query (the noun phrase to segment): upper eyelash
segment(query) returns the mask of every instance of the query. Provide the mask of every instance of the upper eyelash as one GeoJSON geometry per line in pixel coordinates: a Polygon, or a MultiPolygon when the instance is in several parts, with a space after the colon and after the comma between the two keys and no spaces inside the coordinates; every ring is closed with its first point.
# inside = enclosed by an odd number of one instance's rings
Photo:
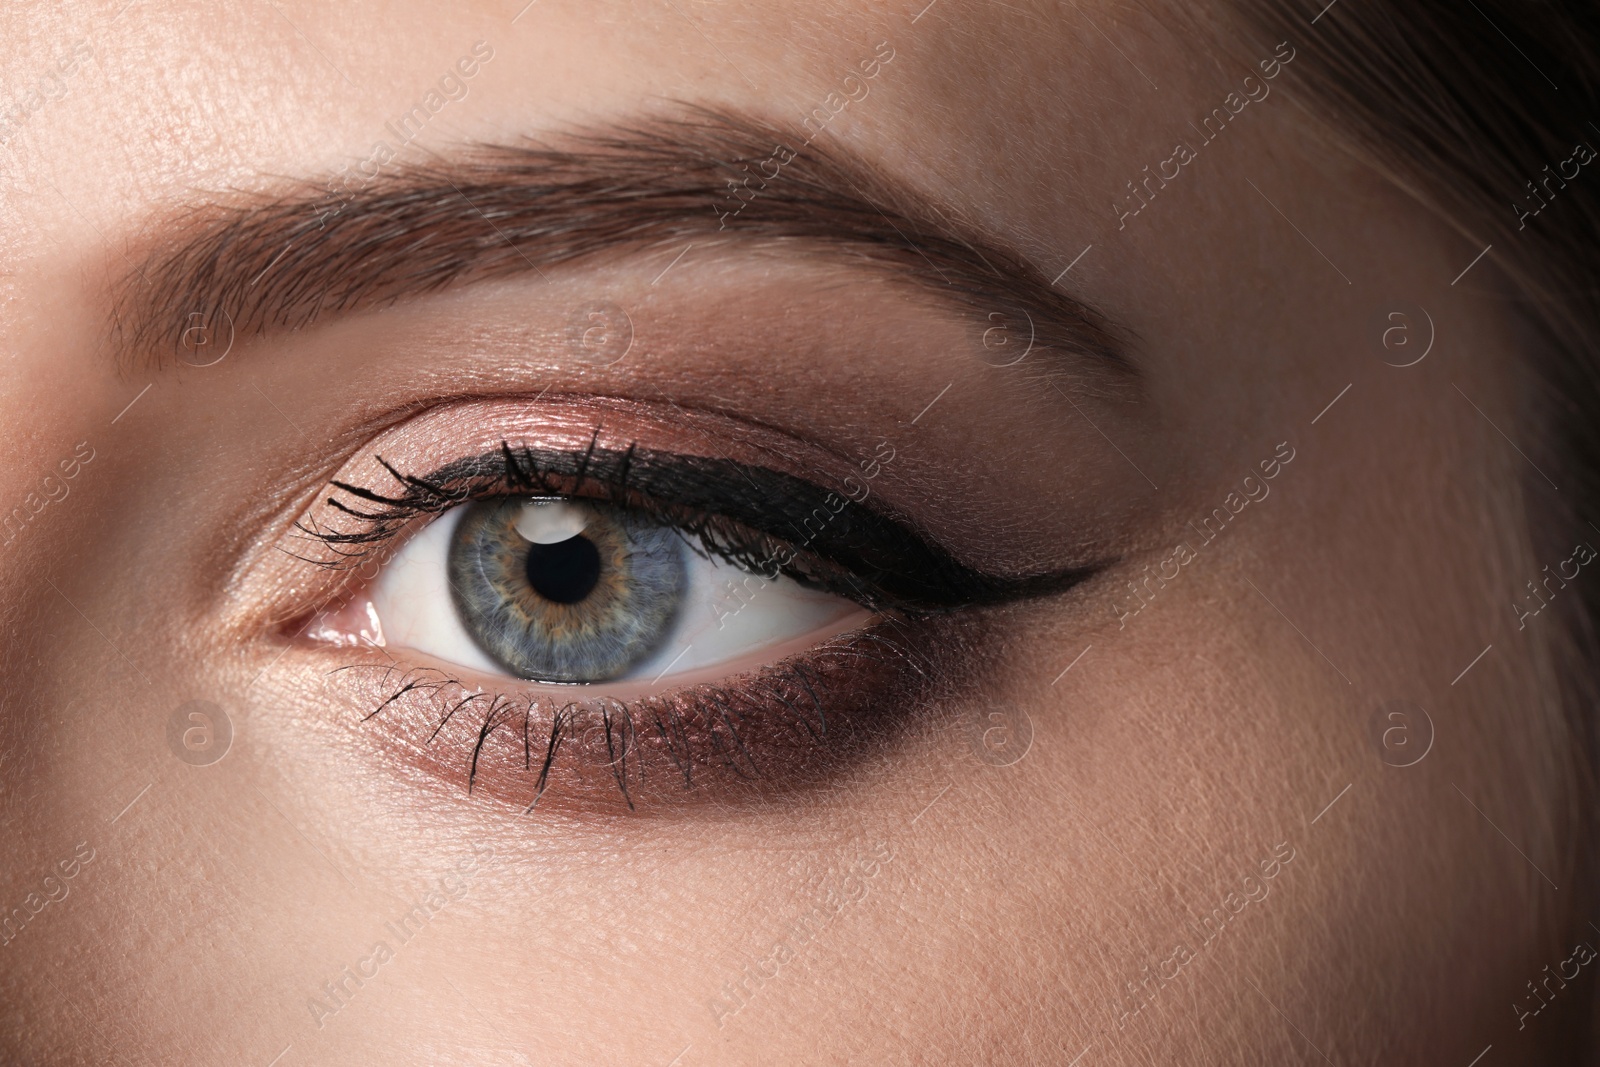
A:
{"type": "Polygon", "coordinates": [[[334,487],[373,505],[379,510],[362,510],[332,496],[329,505],[364,524],[356,530],[336,531],[297,524],[298,529],[332,549],[337,558],[323,565],[344,566],[361,561],[367,552],[361,547],[388,544],[399,530],[419,516],[437,514],[487,495],[529,493],[565,496],[580,488],[603,490],[599,498],[609,503],[625,502],[676,530],[691,549],[708,558],[717,558],[753,573],[779,571],[806,584],[844,595],[876,610],[890,606],[846,571],[799,567],[799,556],[782,568],[773,568],[776,547],[793,543],[754,531],[731,528],[711,512],[687,512],[651,497],[633,497],[627,477],[638,449],[632,444],[617,463],[614,479],[597,479],[592,471],[596,445],[593,439],[573,475],[574,486],[567,491],[553,483],[553,473],[532,463],[532,450],[516,450],[503,441],[499,452],[466,461],[477,465],[494,460],[500,469],[472,474],[459,482],[441,482],[440,472],[424,477],[404,474],[379,456],[376,461],[404,488],[401,496],[386,495],[335,480],[334,487]]]}
{"type": "MultiPolygon", "coordinates": [[[[650,498],[630,500],[628,477],[637,448],[636,444],[620,455],[615,478],[593,479],[591,473],[596,443],[593,439],[572,477],[575,485],[567,492],[553,482],[554,473],[534,464],[530,450],[515,450],[504,441],[497,455],[500,471],[476,473],[459,484],[441,484],[440,476],[451,468],[423,477],[404,474],[379,456],[376,461],[406,490],[401,496],[386,495],[335,480],[334,487],[379,507],[379,511],[362,511],[332,496],[329,505],[367,525],[362,530],[338,532],[299,528],[328,545],[360,545],[387,542],[401,526],[422,515],[437,514],[485,495],[531,493],[566,496],[580,488],[603,489],[601,499],[612,504],[623,501],[680,531],[696,550],[755,571],[766,561],[766,555],[732,542],[709,524],[715,516],[706,515],[702,521],[666,513],[672,509],[650,498]]],[[[360,556],[360,552],[342,553],[340,562],[360,556]]],[[[482,456],[469,461],[480,465],[492,457],[482,456]]]]}
{"type": "Polygon", "coordinates": [[[376,460],[400,487],[393,495],[335,480],[332,485],[358,503],[329,496],[328,505],[357,522],[355,529],[333,530],[304,519],[295,526],[334,554],[320,564],[340,568],[363,561],[375,546],[388,545],[410,521],[489,495],[586,495],[642,512],[679,531],[696,551],[757,573],[788,576],[802,584],[847,597],[874,611],[899,610],[913,613],[1001,603],[1062,591],[1100,570],[1103,564],[1019,577],[994,576],[966,565],[908,523],[798,477],[727,460],[642,450],[634,442],[624,451],[598,449],[598,429],[582,452],[515,447],[503,440],[497,451],[455,461],[424,477],[405,473],[380,457],[376,460]],[[748,485],[758,500],[707,488],[707,484],[748,485]]]}

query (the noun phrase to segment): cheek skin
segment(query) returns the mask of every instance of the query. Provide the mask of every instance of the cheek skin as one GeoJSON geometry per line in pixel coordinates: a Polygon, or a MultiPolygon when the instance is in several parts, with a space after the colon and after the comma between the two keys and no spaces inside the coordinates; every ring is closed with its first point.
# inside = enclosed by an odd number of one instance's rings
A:
{"type": "MultiPolygon", "coordinates": [[[[1492,449],[1464,448],[1449,469],[1426,458],[1399,473],[1383,457],[1411,442],[1409,409],[1402,403],[1304,448],[1302,482],[1278,513],[1262,513],[1129,628],[1084,632],[1082,618],[1042,613],[1007,657],[1011,681],[990,696],[1028,708],[1034,732],[1026,757],[1010,767],[961,767],[947,796],[919,823],[900,856],[937,880],[915,915],[915,969],[932,969],[945,959],[977,960],[980,973],[1004,975],[1026,943],[1028,983],[1000,980],[962,988],[977,1015],[1022,1025],[1044,1005],[1070,1000],[1073,1015],[1049,1036],[1070,1034],[1069,1055],[1091,1044],[1112,1063],[1179,1062],[1196,1047],[1239,1041],[1291,1057],[1297,1040],[1247,980],[1303,1028],[1331,995],[1368,1005],[1374,1029],[1419,1062],[1432,1062],[1442,1040],[1476,1053],[1512,1020],[1498,989],[1475,988],[1435,969],[1456,951],[1462,929],[1478,930],[1473,952],[1506,973],[1538,973],[1543,882],[1459,794],[1455,784],[1523,781],[1555,740],[1535,735],[1539,721],[1505,722],[1496,709],[1535,703],[1538,677],[1527,661],[1484,672],[1474,693],[1446,693],[1462,645],[1477,635],[1460,603],[1494,586],[1485,574],[1449,595],[1454,553],[1497,551],[1514,558],[1517,545],[1474,544],[1466,514],[1413,515],[1401,502],[1437,499],[1438,485],[1506,485],[1515,475],[1492,449]],[[1427,761],[1403,770],[1382,764],[1366,733],[1369,710],[1390,693],[1422,695],[1442,733],[1427,761]],[[1373,492],[1363,507],[1317,488],[1359,473],[1373,492]],[[1294,856],[1277,868],[1264,899],[1249,902],[1250,883],[1281,844],[1294,856]],[[1248,577],[1316,636],[1316,649],[1244,582],[1248,577]],[[1193,957],[1171,981],[1149,977],[1180,948],[1193,957]],[[1414,631],[1361,625],[1401,606],[1414,631]],[[1360,991],[1377,979],[1406,990],[1375,1006],[1360,991]],[[1053,687],[1057,665],[1088,643],[1091,650],[1053,687]],[[1460,1033],[1460,1010],[1489,1021],[1482,1033],[1460,1033]],[[1390,427],[1382,441],[1362,440],[1375,424],[1390,427]],[[1229,915],[1220,934],[1206,919],[1222,910],[1229,915]]],[[[1532,814],[1534,797],[1500,793],[1494,821],[1537,858],[1557,854],[1532,814]]],[[[865,1028],[875,1014],[870,1002],[837,1007],[796,989],[797,1012],[830,1010],[865,1028]]],[[[893,943],[906,921],[885,905],[867,936],[893,943]]],[[[1470,441],[1472,428],[1443,408],[1434,419],[1470,441]]],[[[1325,1048],[1351,1035],[1324,1030],[1310,1036],[1325,1048]]]]}
{"type": "MultiPolygon", "coordinates": [[[[1528,473],[1450,386],[1488,397],[1510,387],[1486,365],[1425,366],[1408,379],[1349,362],[1343,341],[1324,346],[1314,325],[1323,317],[1330,337],[1360,309],[1329,313],[1319,292],[1281,320],[1305,327],[1231,339],[1266,352],[1297,351],[1310,365],[1340,366],[1326,389],[1306,375],[1304,396],[1264,403],[1260,391],[1285,388],[1283,377],[1245,366],[1194,392],[1197,437],[1208,423],[1257,442],[1292,436],[1299,454],[1226,534],[1126,626],[1093,643],[1115,684],[1096,683],[1087,658],[1067,677],[1083,688],[1082,706],[1061,709],[1071,721],[1094,720],[1073,736],[1102,775],[1075,764],[1043,796],[1081,779],[1094,788],[1077,801],[1095,814],[1089,836],[1151,877],[1096,901],[1135,900],[1125,926],[1142,931],[1147,951],[1121,953],[1078,990],[1121,989],[1172,948],[1161,943],[1220,902],[1272,842],[1290,840],[1300,853],[1263,903],[1251,906],[1163,998],[1167,1012],[1142,1012],[1128,1025],[1174,1060],[1201,1034],[1173,1027],[1172,1004],[1211,1042],[1246,1033],[1251,1046],[1292,1048],[1281,1020],[1239,976],[1247,976],[1322,1048],[1381,1037],[1390,1053],[1419,1062],[1467,1060],[1515,1027],[1507,998],[1559,942],[1551,915],[1566,905],[1517,847],[1560,885],[1560,815],[1571,777],[1555,755],[1570,746],[1549,696],[1548,651],[1537,641],[1510,642],[1506,575],[1538,573],[1523,537],[1517,486],[1528,473]],[[1368,733],[1373,709],[1394,698],[1419,702],[1433,715],[1436,741],[1426,761],[1405,770],[1384,765],[1368,733]],[[1341,1000],[1365,1012],[1361,1034],[1306,1023],[1341,1000]],[[1307,423],[1353,377],[1353,391],[1316,426],[1307,423]],[[1492,640],[1496,652],[1454,686],[1451,681],[1492,640]],[[1473,930],[1473,971],[1460,969],[1462,930],[1473,930]],[[1484,1021],[1468,1034],[1458,1024],[1459,1012],[1484,1021]],[[1376,1001],[1367,992],[1380,977],[1390,995],[1376,1001]],[[1239,1011],[1239,996],[1261,1011],[1239,1011]]],[[[1221,467],[1181,520],[1206,513],[1264,451],[1212,437],[1221,467]]],[[[1514,349],[1503,329],[1477,317],[1488,350],[1514,349]]],[[[1261,327],[1252,320],[1216,323],[1218,344],[1261,327]]],[[[1428,262],[1386,282],[1450,274],[1428,262]]],[[[1208,320],[1198,307],[1181,315],[1185,332],[1208,320]]],[[[1474,310],[1441,302],[1450,315],[1473,321],[1474,310]]],[[[1284,204],[1295,218],[1316,218],[1306,205],[1284,204]]],[[[1257,281],[1245,273],[1232,280],[1250,292],[1257,281]]],[[[1559,1023],[1531,1041],[1560,1039],[1559,1023]]],[[[1093,943],[1115,943],[1109,927],[1093,943]]]]}

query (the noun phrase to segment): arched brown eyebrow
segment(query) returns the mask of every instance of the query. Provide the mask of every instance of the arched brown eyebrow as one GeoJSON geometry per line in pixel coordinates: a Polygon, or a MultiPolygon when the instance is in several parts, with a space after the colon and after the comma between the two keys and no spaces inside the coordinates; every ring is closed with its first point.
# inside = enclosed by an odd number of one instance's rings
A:
{"type": "Polygon", "coordinates": [[[986,238],[862,159],[769,124],[733,114],[695,110],[685,119],[654,120],[566,136],[557,143],[468,146],[452,156],[405,163],[372,158],[330,180],[290,182],[280,190],[231,196],[148,222],[129,257],[135,266],[113,286],[111,332],[115,349],[131,360],[158,365],[185,357],[196,338],[245,338],[304,328],[347,312],[385,305],[452,285],[555,268],[597,256],[635,253],[696,242],[778,245],[804,255],[828,254],[915,284],[970,312],[982,327],[1005,325],[1018,353],[1023,341],[1088,356],[1101,367],[1132,374],[1106,319],[1061,290],[1029,259],[986,238]]]}

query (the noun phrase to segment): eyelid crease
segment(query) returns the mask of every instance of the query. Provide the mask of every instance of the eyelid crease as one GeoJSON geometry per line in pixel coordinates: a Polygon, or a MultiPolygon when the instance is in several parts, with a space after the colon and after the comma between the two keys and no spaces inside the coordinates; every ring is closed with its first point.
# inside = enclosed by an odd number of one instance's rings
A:
{"type": "Polygon", "coordinates": [[[335,530],[303,521],[295,525],[302,533],[324,545],[335,557],[320,564],[339,569],[363,562],[371,547],[389,544],[416,518],[441,513],[470,500],[497,495],[589,496],[643,511],[680,531],[695,550],[760,574],[783,574],[809,586],[847,597],[872,610],[935,611],[1005,603],[1064,591],[1103,569],[1107,562],[1015,577],[990,574],[963,563],[908,520],[793,475],[735,461],[641,449],[636,442],[624,450],[598,448],[599,428],[581,452],[515,446],[502,440],[499,450],[457,460],[423,476],[407,474],[379,456],[377,461],[400,488],[391,494],[337,480],[332,485],[359,503],[328,497],[329,507],[357,521],[356,529],[335,530]]]}

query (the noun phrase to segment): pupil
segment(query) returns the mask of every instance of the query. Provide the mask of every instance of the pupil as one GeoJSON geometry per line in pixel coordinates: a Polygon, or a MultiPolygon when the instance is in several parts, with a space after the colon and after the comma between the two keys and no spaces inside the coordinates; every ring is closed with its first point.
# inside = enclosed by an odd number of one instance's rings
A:
{"type": "Polygon", "coordinates": [[[598,549],[592,541],[580,535],[552,544],[530,544],[526,561],[526,573],[529,584],[541,597],[559,604],[575,604],[589,595],[598,583],[601,575],[601,561],[598,549]]]}

